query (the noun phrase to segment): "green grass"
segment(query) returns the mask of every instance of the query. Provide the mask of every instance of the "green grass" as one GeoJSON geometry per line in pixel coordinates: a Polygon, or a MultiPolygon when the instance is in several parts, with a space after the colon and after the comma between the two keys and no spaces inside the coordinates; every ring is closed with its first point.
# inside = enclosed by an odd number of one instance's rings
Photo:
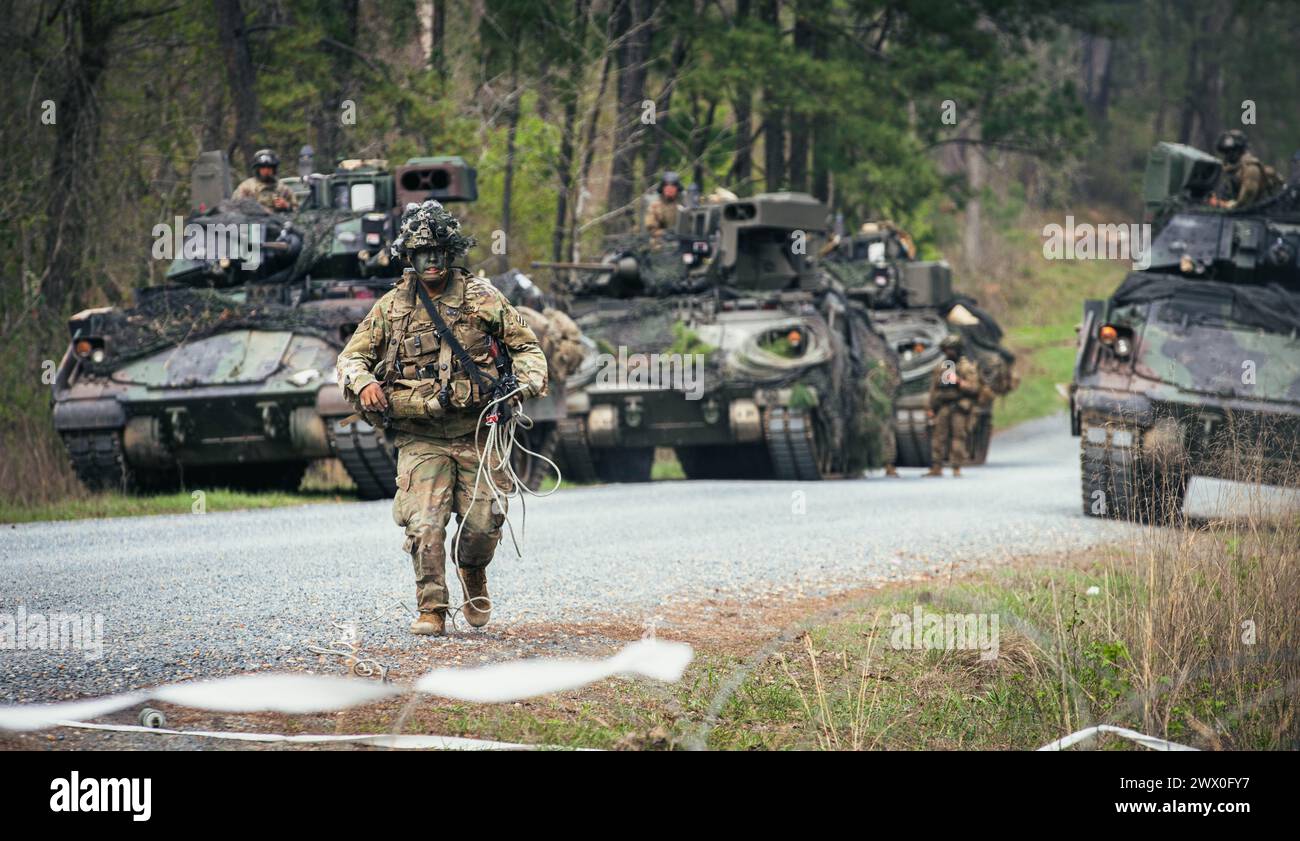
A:
{"type": "MultiPolygon", "coordinates": [[[[1140,541],[1022,569],[996,569],[950,583],[936,582],[883,591],[842,611],[835,620],[811,622],[806,637],[783,647],[745,678],[710,735],[710,747],[726,749],[1034,749],[1094,723],[1115,724],[1196,747],[1215,749],[1293,749],[1300,738],[1294,687],[1300,667],[1294,659],[1297,539],[1300,521],[1267,526],[1257,522],[1164,533],[1140,541]],[[910,615],[918,604],[926,614],[980,614],[997,617],[997,657],[984,660],[976,650],[914,650],[892,646],[894,613],[910,615]],[[1269,641],[1240,635],[1241,616],[1272,629],[1269,641]]],[[[1103,749],[1142,750],[1118,737],[1102,737],[1103,749]]]]}
{"type": "Polygon", "coordinates": [[[0,523],[9,523],[72,519],[197,513],[201,510],[208,512],[269,508],[327,502],[351,501],[356,498],[350,494],[320,491],[289,493],[254,493],[216,489],[202,491],[202,499],[193,495],[201,491],[190,491],[151,496],[134,496],[112,493],[102,493],[41,504],[22,505],[0,500],[0,523]]]}
{"type": "Polygon", "coordinates": [[[999,318],[1006,331],[1005,344],[1016,353],[1020,386],[995,404],[995,425],[1000,429],[1065,410],[1067,403],[1057,390],[1058,384],[1067,384],[1071,381],[1077,335],[1084,299],[1106,297],[1119,285],[1128,269],[1127,263],[1108,261],[1079,261],[1047,260],[1043,256],[1039,219],[1003,232],[1001,247],[1006,251],[1011,265],[993,284],[998,304],[999,318]]]}

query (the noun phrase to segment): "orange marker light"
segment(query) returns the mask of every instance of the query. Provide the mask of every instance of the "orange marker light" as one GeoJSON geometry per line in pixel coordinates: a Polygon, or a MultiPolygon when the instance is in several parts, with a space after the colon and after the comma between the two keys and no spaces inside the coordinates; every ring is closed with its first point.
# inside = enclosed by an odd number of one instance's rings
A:
{"type": "Polygon", "coordinates": [[[801,342],[801,333],[797,330],[792,330],[787,334],[787,339],[791,345],[799,345],[801,342]]]}
{"type": "Polygon", "coordinates": [[[1104,344],[1110,345],[1114,343],[1118,336],[1118,333],[1115,327],[1111,325],[1105,325],[1100,328],[1098,335],[1100,341],[1104,344]]]}
{"type": "Polygon", "coordinates": [[[83,339],[75,342],[75,352],[78,357],[88,357],[92,350],[92,344],[87,340],[83,339]]]}

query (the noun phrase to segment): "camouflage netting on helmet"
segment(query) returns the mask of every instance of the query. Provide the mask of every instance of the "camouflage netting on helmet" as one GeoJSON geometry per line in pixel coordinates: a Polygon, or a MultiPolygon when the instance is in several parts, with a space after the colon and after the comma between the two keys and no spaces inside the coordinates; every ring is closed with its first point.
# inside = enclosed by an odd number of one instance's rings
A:
{"type": "Polygon", "coordinates": [[[1242,324],[1258,327],[1276,333],[1288,333],[1300,330],[1300,290],[1286,288],[1278,284],[1241,284],[1204,280],[1191,280],[1180,276],[1137,272],[1129,275],[1113,296],[1114,303],[1121,305],[1147,303],[1175,298],[1192,305],[1198,299],[1230,303],[1233,320],[1242,324]]]}
{"type": "Polygon", "coordinates": [[[421,204],[409,203],[404,210],[399,224],[399,235],[392,245],[393,254],[407,257],[409,252],[425,248],[444,249],[455,259],[463,256],[476,245],[475,237],[463,233],[459,220],[440,203],[435,200],[427,200],[421,204]]]}
{"type": "Polygon", "coordinates": [[[290,331],[319,338],[340,350],[345,342],[340,329],[354,320],[353,314],[325,309],[291,307],[269,303],[241,303],[212,290],[165,287],[143,293],[137,306],[130,309],[115,309],[92,316],[88,333],[105,338],[108,355],[100,364],[88,359],[82,363],[92,374],[107,375],[128,362],[186,342],[190,342],[228,331],[246,329],[290,331]]]}

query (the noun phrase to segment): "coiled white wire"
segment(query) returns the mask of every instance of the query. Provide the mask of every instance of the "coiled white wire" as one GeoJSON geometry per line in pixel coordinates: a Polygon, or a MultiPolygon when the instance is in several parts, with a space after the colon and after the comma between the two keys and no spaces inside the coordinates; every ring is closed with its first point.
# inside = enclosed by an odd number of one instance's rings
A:
{"type": "MultiPolygon", "coordinates": [[[[520,545],[526,534],[526,495],[542,498],[553,494],[562,484],[562,472],[554,461],[522,445],[516,438],[518,428],[531,429],[534,421],[522,411],[522,404],[515,406],[508,420],[485,423],[490,411],[516,397],[522,391],[522,386],[488,402],[480,413],[475,433],[475,446],[479,459],[469,509],[479,502],[479,488],[485,479],[492,499],[488,506],[497,505],[504,516],[504,524],[510,535],[517,557],[522,557],[520,545]],[[515,471],[512,460],[515,448],[549,465],[556,475],[556,485],[546,492],[535,491],[527,487],[515,471]],[[517,539],[509,516],[508,500],[518,496],[521,510],[521,530],[517,539]],[[492,474],[501,469],[509,480],[509,489],[504,491],[493,481],[492,474]],[[486,439],[481,434],[485,426],[487,430],[486,439]]],[[[461,513],[451,555],[462,588],[463,602],[449,610],[454,625],[454,617],[464,606],[473,604],[478,611],[491,611],[491,599],[487,597],[470,597],[459,557],[460,541],[468,511],[461,513]],[[486,602],[486,609],[477,604],[486,602]]]]}

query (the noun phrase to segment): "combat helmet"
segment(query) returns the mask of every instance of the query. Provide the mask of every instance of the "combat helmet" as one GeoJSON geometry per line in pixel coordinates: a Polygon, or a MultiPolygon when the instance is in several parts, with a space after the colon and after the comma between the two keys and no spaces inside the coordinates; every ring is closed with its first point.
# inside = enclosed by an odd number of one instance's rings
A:
{"type": "Polygon", "coordinates": [[[268,148],[257,150],[253,155],[250,168],[255,173],[261,167],[270,167],[274,170],[277,170],[280,162],[277,154],[272,150],[268,148]]]}
{"type": "Polygon", "coordinates": [[[1233,161],[1239,158],[1248,148],[1248,139],[1243,131],[1236,129],[1232,129],[1221,133],[1216,143],[1216,149],[1226,160],[1233,161]]]}
{"type": "Polygon", "coordinates": [[[668,185],[674,185],[681,189],[681,179],[677,172],[669,170],[663,172],[657,189],[661,196],[668,185]]]}
{"type": "Polygon", "coordinates": [[[400,220],[398,236],[391,245],[393,256],[410,260],[414,252],[427,249],[444,252],[451,261],[463,257],[476,243],[475,238],[462,232],[460,222],[437,200],[427,200],[421,204],[408,203],[400,220]]]}

